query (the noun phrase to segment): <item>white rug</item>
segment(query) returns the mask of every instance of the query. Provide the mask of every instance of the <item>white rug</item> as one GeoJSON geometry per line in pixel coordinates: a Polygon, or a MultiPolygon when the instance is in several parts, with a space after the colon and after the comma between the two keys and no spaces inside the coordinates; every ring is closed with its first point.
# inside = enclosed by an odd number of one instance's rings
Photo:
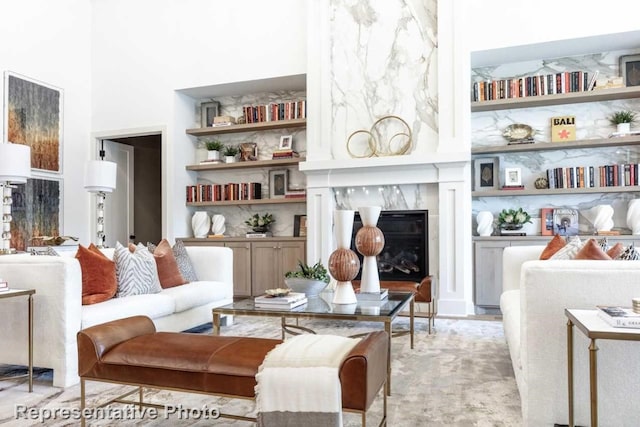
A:
{"type": "MultiPolygon", "coordinates": [[[[392,342],[392,393],[388,402],[388,427],[443,426],[521,426],[519,397],[501,325],[499,321],[436,319],[436,332],[429,336],[426,331],[426,319],[416,319],[415,349],[411,350],[408,335],[394,338],[392,342]]],[[[78,422],[60,415],[43,423],[37,420],[15,420],[15,407],[20,404],[29,409],[75,410],[79,408],[80,385],[62,389],[52,388],[50,371],[38,370],[33,393],[29,393],[26,381],[0,381],[0,424],[10,426],[77,426],[78,422]]],[[[254,416],[254,403],[249,401],[166,391],[152,391],[145,393],[147,401],[162,404],[168,403],[192,410],[190,419],[181,419],[174,415],[165,420],[163,410],[158,415],[158,419],[110,420],[91,422],[90,426],[211,426],[252,426],[249,422],[220,419],[203,419],[203,406],[209,409],[221,408],[224,412],[254,416]]],[[[251,336],[280,338],[279,319],[235,317],[235,324],[222,330],[223,335],[251,336]]],[[[383,328],[379,323],[316,321],[301,321],[302,325],[310,327],[321,333],[347,335],[383,328]]],[[[93,406],[127,390],[126,387],[87,382],[87,396],[93,406]]],[[[368,413],[368,425],[377,425],[381,412],[382,399],[380,395],[368,413]]],[[[347,413],[344,418],[346,427],[360,426],[360,415],[347,413]]],[[[406,328],[409,319],[403,317],[394,322],[394,328],[406,328]]],[[[4,366],[4,372],[11,368],[4,366]]]]}

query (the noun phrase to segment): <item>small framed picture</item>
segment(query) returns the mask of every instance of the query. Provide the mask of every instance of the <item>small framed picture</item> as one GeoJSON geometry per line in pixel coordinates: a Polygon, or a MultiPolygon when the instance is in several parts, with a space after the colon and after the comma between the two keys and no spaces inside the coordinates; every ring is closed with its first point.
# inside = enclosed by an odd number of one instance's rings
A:
{"type": "Polygon", "coordinates": [[[305,215],[295,215],[294,218],[294,237],[306,237],[307,233],[307,216],[305,215]]]}
{"type": "Polygon", "coordinates": [[[522,186],[522,176],[521,168],[505,168],[505,186],[522,186]]]}
{"type": "Polygon", "coordinates": [[[578,217],[579,215],[577,210],[565,208],[553,209],[553,234],[558,234],[562,236],[571,236],[578,235],[579,229],[578,217]]]}
{"type": "Polygon", "coordinates": [[[540,210],[541,228],[541,235],[548,236],[553,235],[554,227],[554,219],[553,214],[554,208],[543,208],[540,210]]]}
{"type": "Polygon", "coordinates": [[[293,139],[292,135],[288,135],[284,136],[281,136],[279,145],[279,149],[282,150],[291,150],[292,148],[292,143],[293,139]]]}
{"type": "Polygon", "coordinates": [[[212,127],[215,117],[219,115],[219,108],[220,104],[216,101],[200,103],[201,113],[201,128],[208,127],[212,127]]]}
{"type": "Polygon", "coordinates": [[[285,198],[288,184],[288,172],[287,168],[282,170],[269,170],[269,192],[270,198],[274,199],[279,198],[285,198]]]}
{"type": "Polygon", "coordinates": [[[474,160],[473,168],[474,170],[474,191],[480,191],[495,190],[499,188],[499,157],[491,157],[489,158],[479,158],[474,160]]]}
{"type": "Polygon", "coordinates": [[[636,54],[637,55],[626,55],[620,57],[619,62],[620,73],[623,79],[625,86],[640,86],[640,55],[636,54]]]}

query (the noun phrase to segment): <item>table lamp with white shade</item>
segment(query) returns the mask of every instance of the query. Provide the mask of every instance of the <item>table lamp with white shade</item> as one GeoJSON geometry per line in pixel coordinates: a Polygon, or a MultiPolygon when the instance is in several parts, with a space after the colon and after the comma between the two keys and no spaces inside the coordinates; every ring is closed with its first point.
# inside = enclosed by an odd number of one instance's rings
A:
{"type": "Polygon", "coordinates": [[[104,227],[104,207],[106,194],[111,192],[116,188],[117,168],[117,164],[111,161],[99,160],[91,160],[85,166],[85,171],[84,188],[88,191],[96,194],[97,220],[96,231],[97,239],[96,246],[103,249],[105,240],[104,227]]]}
{"type": "Polygon", "coordinates": [[[12,199],[12,184],[24,184],[31,175],[30,147],[26,145],[9,143],[0,143],[0,188],[2,191],[2,245],[0,248],[0,254],[8,254],[15,253],[15,249],[11,248],[11,235],[10,226],[12,219],[11,211],[12,199]]]}

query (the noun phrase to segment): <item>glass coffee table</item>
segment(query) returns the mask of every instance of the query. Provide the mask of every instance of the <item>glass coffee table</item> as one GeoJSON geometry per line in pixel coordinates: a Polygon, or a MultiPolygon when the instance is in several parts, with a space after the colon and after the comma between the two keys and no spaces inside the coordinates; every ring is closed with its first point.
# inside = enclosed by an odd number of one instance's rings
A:
{"type": "MultiPolygon", "coordinates": [[[[414,340],[414,306],[413,293],[395,292],[389,292],[388,297],[381,301],[359,301],[355,304],[341,305],[331,303],[332,293],[323,293],[320,297],[309,299],[308,303],[290,310],[264,309],[255,307],[253,298],[238,301],[231,304],[212,309],[213,317],[213,335],[220,335],[220,319],[222,315],[240,315],[264,317],[281,317],[282,336],[283,340],[286,332],[297,334],[297,330],[311,333],[315,331],[297,324],[298,319],[346,320],[351,321],[380,322],[384,324],[384,328],[388,335],[388,350],[386,391],[390,396],[391,384],[391,352],[392,322],[402,310],[409,306],[410,321],[409,330],[411,348],[413,348],[414,340]],[[287,323],[287,319],[296,319],[296,324],[287,323]]],[[[408,331],[401,331],[398,335],[404,335],[408,331]]]]}

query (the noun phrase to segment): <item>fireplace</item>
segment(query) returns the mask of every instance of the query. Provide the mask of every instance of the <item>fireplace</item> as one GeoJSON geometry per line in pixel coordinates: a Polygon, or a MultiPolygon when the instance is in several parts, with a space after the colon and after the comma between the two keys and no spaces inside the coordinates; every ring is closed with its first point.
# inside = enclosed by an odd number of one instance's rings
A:
{"type": "MultiPolygon", "coordinates": [[[[382,211],[377,224],[378,228],[383,232],[385,239],[385,245],[382,251],[377,257],[380,280],[407,281],[414,281],[419,282],[429,274],[428,233],[428,210],[406,210],[404,211],[382,211]]],[[[355,246],[355,235],[362,226],[362,222],[358,212],[355,213],[351,247],[357,253],[355,246]]],[[[361,263],[364,256],[358,253],[361,263]]],[[[360,270],[356,279],[360,279],[361,274],[360,270]]]]}

